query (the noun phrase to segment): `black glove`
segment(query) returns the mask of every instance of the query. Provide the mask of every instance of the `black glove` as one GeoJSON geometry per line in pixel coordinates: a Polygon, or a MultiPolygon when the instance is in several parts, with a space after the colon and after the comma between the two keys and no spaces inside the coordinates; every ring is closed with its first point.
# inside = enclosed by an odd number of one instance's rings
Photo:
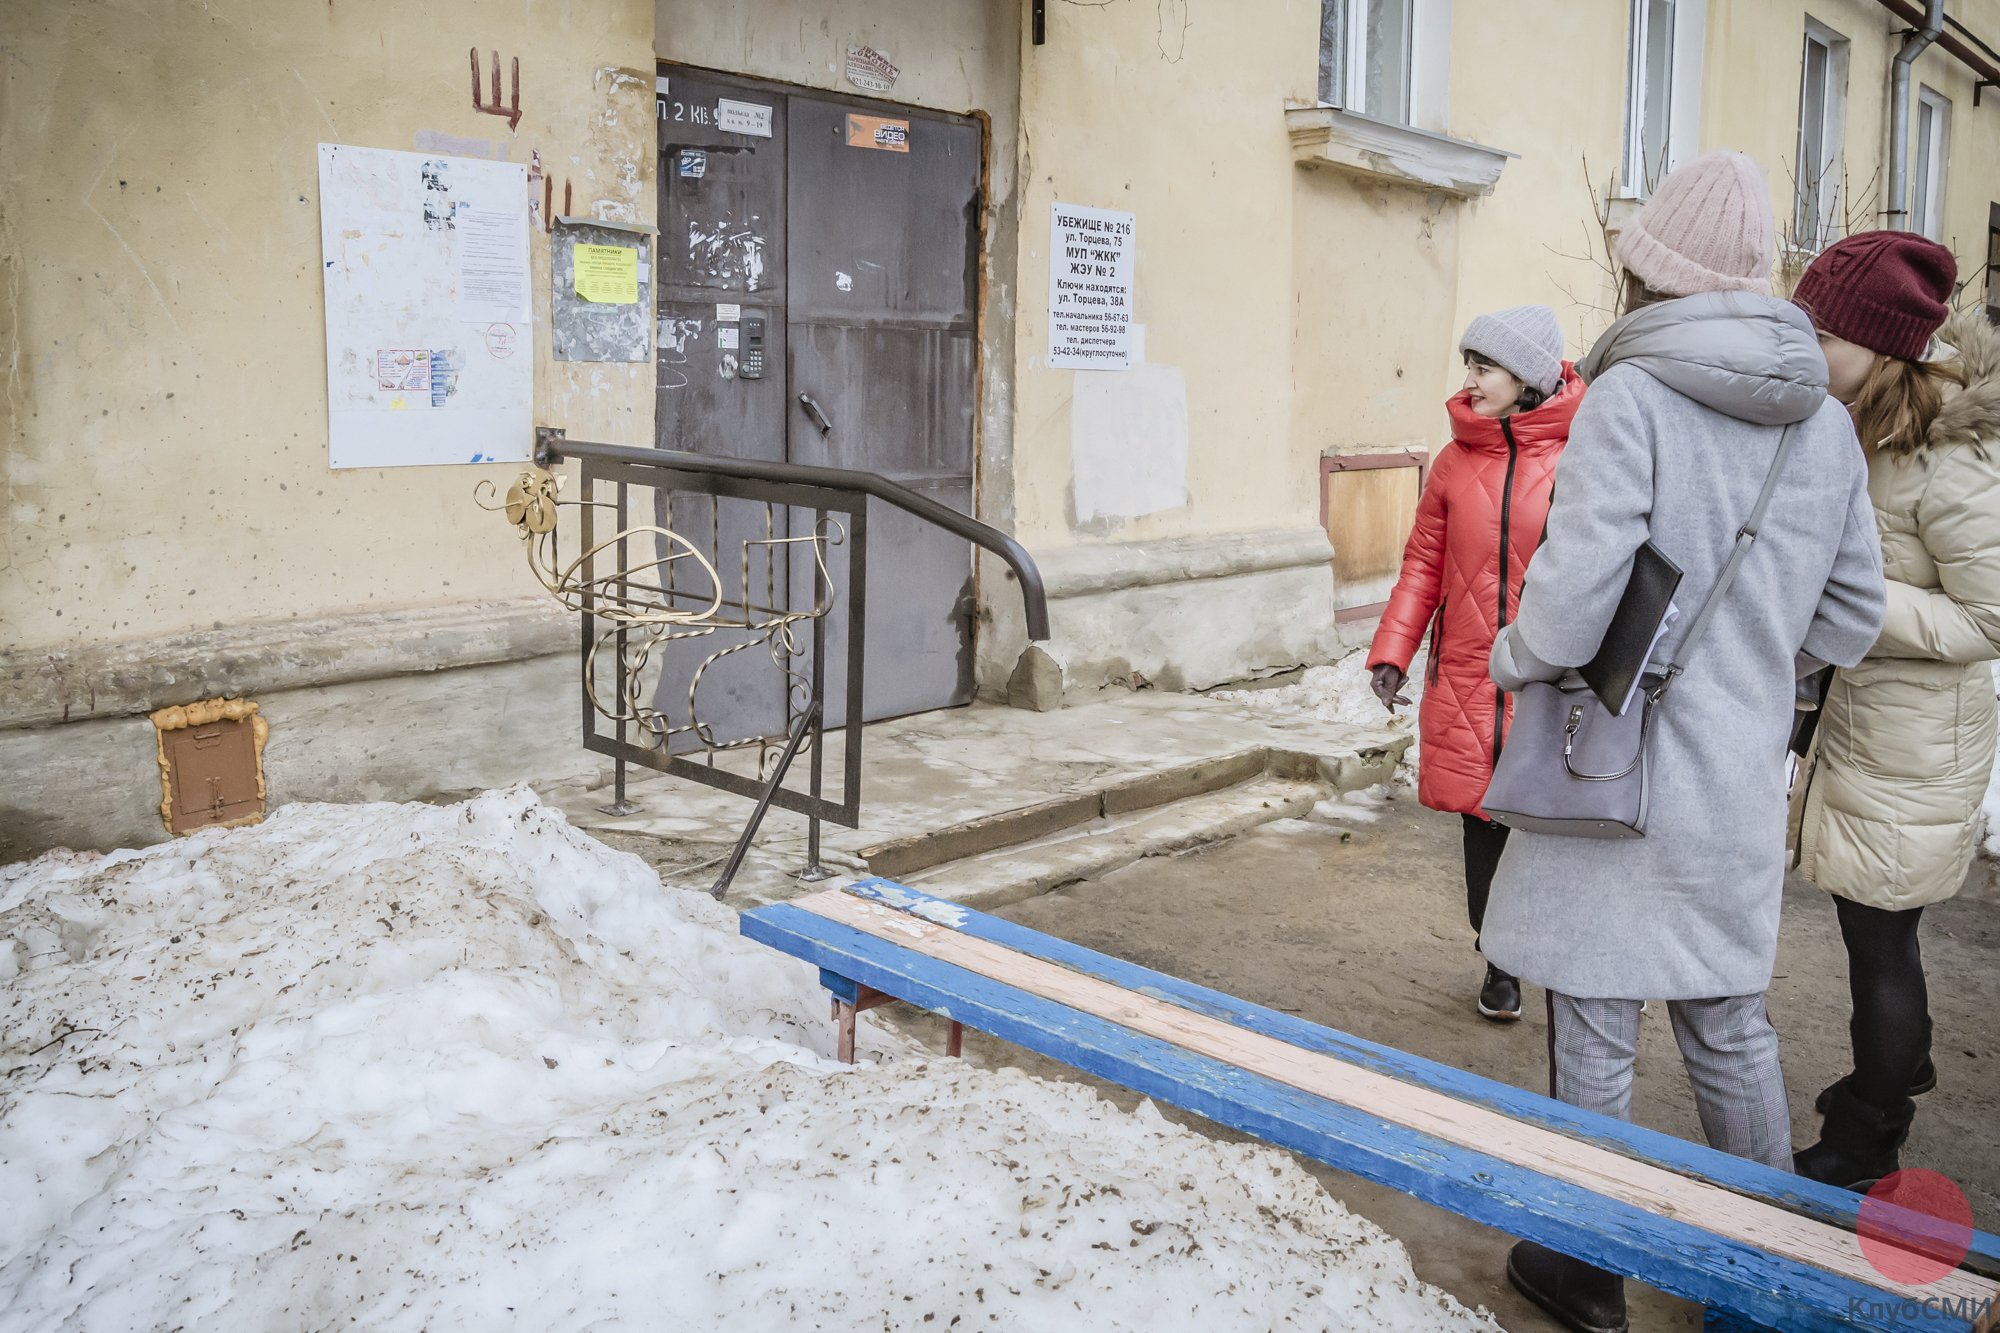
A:
{"type": "Polygon", "coordinates": [[[1393,712],[1397,706],[1408,706],[1413,701],[1399,694],[1406,679],[1403,670],[1390,663],[1383,663],[1374,666],[1371,671],[1371,682],[1373,691],[1389,711],[1393,712]]]}

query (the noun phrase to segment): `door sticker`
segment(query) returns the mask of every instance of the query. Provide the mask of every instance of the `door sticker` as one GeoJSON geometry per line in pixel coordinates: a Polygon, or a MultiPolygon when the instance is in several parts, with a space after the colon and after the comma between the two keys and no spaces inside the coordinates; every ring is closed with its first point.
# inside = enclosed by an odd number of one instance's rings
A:
{"type": "Polygon", "coordinates": [[[909,153],[909,121],[854,113],[848,113],[846,117],[846,142],[848,146],[903,153],[909,153]]]}
{"type": "Polygon", "coordinates": [[[773,110],[771,106],[721,98],[716,105],[716,124],[722,131],[768,138],[773,136],[773,110]]]}
{"type": "Polygon", "coordinates": [[[679,149],[677,161],[677,174],[679,178],[697,180],[704,179],[707,165],[707,154],[704,150],[689,148],[679,149]]]}

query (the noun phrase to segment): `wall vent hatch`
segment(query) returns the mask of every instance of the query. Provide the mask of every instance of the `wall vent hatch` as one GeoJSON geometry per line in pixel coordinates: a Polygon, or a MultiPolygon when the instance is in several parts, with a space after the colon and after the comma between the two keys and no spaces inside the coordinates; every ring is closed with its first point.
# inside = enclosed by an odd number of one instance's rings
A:
{"type": "Polygon", "coordinates": [[[180,834],[207,827],[230,827],[260,822],[266,809],[266,789],[261,759],[269,728],[256,703],[244,700],[216,699],[161,709],[149,715],[156,728],[162,785],[162,818],[169,833],[180,834]]]}

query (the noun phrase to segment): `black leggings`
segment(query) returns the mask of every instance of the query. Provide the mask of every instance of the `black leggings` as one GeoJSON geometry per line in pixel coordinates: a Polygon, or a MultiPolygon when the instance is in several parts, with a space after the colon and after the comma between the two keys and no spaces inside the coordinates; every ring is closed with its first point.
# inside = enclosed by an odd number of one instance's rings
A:
{"type": "Polygon", "coordinates": [[[1855,1063],[1853,1090],[1862,1100],[1887,1110],[1903,1106],[1916,1070],[1929,1053],[1930,1023],[1918,936],[1921,908],[1898,911],[1869,907],[1838,896],[1834,900],[1849,961],[1852,1013],[1850,1031],[1855,1063]]]}
{"type": "Polygon", "coordinates": [[[1463,816],[1463,848],[1468,916],[1476,937],[1482,928],[1491,886],[1509,831],[1505,826],[1468,814],[1463,816]]]}

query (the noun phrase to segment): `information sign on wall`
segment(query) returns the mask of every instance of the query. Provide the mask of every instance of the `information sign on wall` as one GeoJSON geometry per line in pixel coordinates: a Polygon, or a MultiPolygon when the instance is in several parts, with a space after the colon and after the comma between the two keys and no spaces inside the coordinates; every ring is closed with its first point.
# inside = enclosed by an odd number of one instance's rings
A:
{"type": "Polygon", "coordinates": [[[1049,339],[1047,366],[1056,369],[1125,369],[1131,365],[1135,242],[1135,218],[1132,213],[1059,203],[1052,205],[1050,252],[1049,339]]]}
{"type": "Polygon", "coordinates": [[[532,359],[519,351],[531,345],[526,167],[519,164],[323,144],[318,147],[328,365],[329,465],[341,468],[526,460],[532,449],[532,359]]]}

